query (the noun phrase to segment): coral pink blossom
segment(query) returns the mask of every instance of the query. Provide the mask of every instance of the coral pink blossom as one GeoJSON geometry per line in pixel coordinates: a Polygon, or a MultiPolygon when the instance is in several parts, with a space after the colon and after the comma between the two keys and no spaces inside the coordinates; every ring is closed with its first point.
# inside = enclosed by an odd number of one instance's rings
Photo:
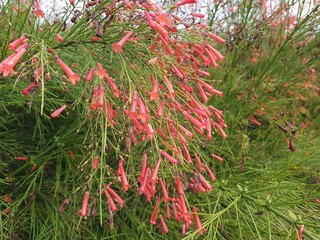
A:
{"type": "Polygon", "coordinates": [[[304,225],[301,225],[298,233],[298,240],[302,240],[303,239],[303,235],[302,237],[304,229],[304,225]]]}
{"type": "Polygon", "coordinates": [[[97,155],[94,159],[92,167],[93,170],[97,169],[99,161],[99,157],[97,155]]]}
{"type": "Polygon", "coordinates": [[[58,42],[62,43],[64,39],[63,38],[60,34],[56,34],[56,38],[58,42]]]}
{"type": "Polygon", "coordinates": [[[209,32],[208,35],[212,38],[219,43],[224,44],[225,42],[225,40],[218,36],[214,34],[209,32]]]}
{"type": "Polygon", "coordinates": [[[184,0],[176,4],[177,7],[188,4],[193,4],[197,3],[197,0],[184,0]]]}
{"type": "Polygon", "coordinates": [[[169,162],[173,164],[177,164],[178,162],[178,160],[177,160],[167,153],[160,149],[159,151],[161,155],[165,157],[169,162]]]}
{"type": "Polygon", "coordinates": [[[57,60],[58,65],[60,66],[67,76],[68,77],[68,81],[73,85],[75,85],[79,80],[80,82],[80,77],[72,71],[70,67],[68,67],[59,57],[57,60]]]}
{"type": "Polygon", "coordinates": [[[66,109],[66,105],[63,105],[63,106],[56,110],[51,114],[51,118],[55,118],[58,117],[61,112],[64,111],[65,107],[66,109]]]}
{"type": "Polygon", "coordinates": [[[91,82],[93,78],[94,74],[94,70],[95,71],[92,67],[89,71],[87,76],[86,77],[86,81],[91,82]]]}
{"type": "Polygon", "coordinates": [[[152,215],[150,219],[150,223],[154,225],[155,223],[156,225],[156,220],[159,206],[160,202],[160,198],[158,197],[157,197],[154,209],[152,215]]]}
{"type": "Polygon", "coordinates": [[[87,190],[84,195],[84,197],[82,207],[80,214],[83,218],[84,217],[87,215],[88,202],[89,198],[89,193],[87,190]]]}
{"type": "Polygon", "coordinates": [[[125,171],[124,170],[123,164],[124,160],[122,158],[119,163],[118,172],[121,176],[122,184],[122,188],[125,192],[126,191],[130,188],[131,188],[131,186],[128,182],[125,171]]]}
{"type": "Polygon", "coordinates": [[[168,195],[168,193],[164,182],[162,178],[159,179],[162,190],[164,201],[164,202],[168,202],[170,199],[168,195]]]}
{"type": "Polygon", "coordinates": [[[197,211],[195,207],[193,207],[193,216],[195,220],[196,224],[196,228],[199,232],[199,235],[203,235],[206,231],[207,230],[203,228],[199,217],[197,211]]]}
{"type": "Polygon", "coordinates": [[[223,158],[217,155],[213,154],[211,154],[212,157],[221,162],[223,162],[223,158]]]}
{"type": "Polygon", "coordinates": [[[33,11],[37,18],[42,17],[42,18],[44,17],[44,13],[41,8],[40,3],[40,1],[39,0],[35,0],[35,6],[36,4],[35,8],[37,8],[33,11]]]}
{"type": "Polygon", "coordinates": [[[148,180],[148,176],[150,169],[149,167],[148,167],[145,172],[145,174],[144,175],[142,180],[141,178],[141,183],[142,181],[140,188],[138,190],[140,196],[141,194],[146,192],[146,187],[148,180]]]}
{"type": "Polygon", "coordinates": [[[106,190],[111,194],[115,201],[116,200],[119,204],[121,208],[122,208],[125,202],[110,186],[111,184],[110,182],[107,186],[106,184],[106,190]]]}
{"type": "Polygon", "coordinates": [[[22,48],[17,52],[12,54],[0,63],[0,73],[3,73],[3,76],[6,77],[10,74],[13,74],[14,72],[14,70],[13,69],[20,60],[26,51],[26,48],[22,48]]]}
{"type": "Polygon", "coordinates": [[[156,183],[157,179],[157,176],[159,168],[161,163],[161,160],[160,157],[153,171],[149,180],[149,182],[154,183],[156,183]]]}
{"type": "Polygon", "coordinates": [[[22,161],[26,161],[27,159],[27,157],[14,157],[15,160],[22,161]]]}
{"type": "Polygon", "coordinates": [[[110,195],[108,191],[104,191],[107,198],[108,203],[111,211],[113,212],[117,210],[118,209],[110,195]]]}
{"type": "Polygon", "coordinates": [[[11,42],[8,47],[10,51],[11,50],[15,50],[19,45],[23,43],[27,40],[25,36],[21,36],[21,37],[11,42]]]}
{"type": "Polygon", "coordinates": [[[199,157],[197,154],[198,153],[193,154],[195,155],[196,163],[198,167],[201,172],[205,170],[204,169],[199,157]]]}
{"type": "Polygon", "coordinates": [[[205,168],[212,181],[215,181],[216,179],[214,175],[211,170],[207,164],[205,164],[205,168]]]}
{"type": "Polygon", "coordinates": [[[167,234],[169,231],[165,221],[162,215],[159,216],[162,227],[163,233],[167,234]]]}
{"type": "Polygon", "coordinates": [[[118,43],[112,44],[112,46],[115,52],[123,52],[122,48],[127,41],[131,36],[134,33],[131,31],[129,31],[118,43]]]}

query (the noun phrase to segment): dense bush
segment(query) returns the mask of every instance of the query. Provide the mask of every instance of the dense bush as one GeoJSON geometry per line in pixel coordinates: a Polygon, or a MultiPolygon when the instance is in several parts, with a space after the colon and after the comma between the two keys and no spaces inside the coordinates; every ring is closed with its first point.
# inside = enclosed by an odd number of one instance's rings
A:
{"type": "Polygon", "coordinates": [[[319,5],[303,2],[260,3],[260,1],[225,1],[201,2],[185,0],[175,3],[156,4],[151,1],[70,1],[64,11],[53,20],[42,10],[39,0],[2,2],[0,19],[3,33],[0,37],[1,46],[0,81],[1,100],[0,185],[0,231],[3,239],[104,239],[108,238],[157,239],[203,238],[212,239],[272,239],[319,238],[319,155],[319,73],[319,5]]]}

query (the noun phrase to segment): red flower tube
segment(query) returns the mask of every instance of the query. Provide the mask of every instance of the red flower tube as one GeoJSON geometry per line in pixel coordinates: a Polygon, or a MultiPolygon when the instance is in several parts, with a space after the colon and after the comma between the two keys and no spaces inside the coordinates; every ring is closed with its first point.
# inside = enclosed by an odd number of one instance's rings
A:
{"type": "Polygon", "coordinates": [[[87,190],[84,195],[84,197],[82,207],[80,214],[83,218],[84,217],[87,215],[88,202],[89,198],[89,193],[87,190]]]}
{"type": "Polygon", "coordinates": [[[163,231],[166,235],[169,231],[164,219],[162,215],[159,216],[160,220],[163,230],[163,231]]]}
{"type": "Polygon", "coordinates": [[[67,76],[68,77],[68,81],[71,82],[72,85],[75,85],[79,80],[80,82],[80,77],[71,70],[71,68],[70,68],[59,58],[57,58],[57,62],[59,66],[60,66],[67,76]]]}
{"type": "Polygon", "coordinates": [[[173,164],[177,164],[178,162],[178,160],[172,157],[172,156],[160,149],[159,151],[161,155],[165,157],[169,162],[173,164]]]}
{"type": "Polygon", "coordinates": [[[40,1],[39,0],[35,0],[36,9],[34,11],[35,16],[36,14],[36,18],[43,17],[44,17],[44,14],[42,10],[40,5],[40,1]]]}
{"type": "Polygon", "coordinates": [[[129,31],[118,43],[112,44],[112,46],[115,52],[123,52],[122,48],[127,41],[131,36],[134,33],[131,31],[129,31]]]}
{"type": "Polygon", "coordinates": [[[15,50],[20,44],[26,42],[24,41],[28,39],[24,36],[21,36],[21,37],[11,42],[8,47],[10,51],[11,50],[15,50]]]}
{"type": "Polygon", "coordinates": [[[125,202],[110,186],[111,184],[110,182],[106,187],[106,191],[110,193],[114,199],[115,200],[119,203],[120,207],[122,208],[125,202]]]}
{"type": "Polygon", "coordinates": [[[124,172],[123,161],[125,160],[121,159],[119,163],[119,167],[118,172],[120,172],[122,183],[122,188],[125,192],[126,191],[130,188],[131,188],[131,186],[128,182],[125,171],[124,172]]]}
{"type": "Polygon", "coordinates": [[[206,231],[207,230],[203,228],[199,217],[197,211],[195,207],[193,207],[193,216],[195,220],[196,224],[196,228],[199,232],[199,235],[203,235],[206,231]]]}
{"type": "Polygon", "coordinates": [[[158,197],[157,197],[154,209],[152,215],[150,219],[150,223],[154,225],[155,223],[156,225],[156,222],[157,214],[160,202],[160,198],[158,197]]]}
{"type": "Polygon", "coordinates": [[[66,105],[64,105],[58,109],[51,114],[51,118],[55,118],[59,116],[62,111],[64,111],[64,110],[66,107],[66,105]]]}

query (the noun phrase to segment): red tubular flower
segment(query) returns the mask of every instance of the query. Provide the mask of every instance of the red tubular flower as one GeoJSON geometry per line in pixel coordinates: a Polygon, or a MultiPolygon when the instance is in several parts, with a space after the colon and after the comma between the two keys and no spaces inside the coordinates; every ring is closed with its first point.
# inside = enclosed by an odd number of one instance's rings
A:
{"type": "Polygon", "coordinates": [[[156,225],[156,222],[157,214],[160,202],[160,198],[158,197],[157,197],[154,209],[152,215],[150,219],[150,223],[154,225],[155,223],[156,225]]]}
{"type": "Polygon", "coordinates": [[[182,113],[194,126],[200,129],[204,128],[205,126],[205,125],[195,118],[185,111],[183,109],[182,113]]]}
{"type": "Polygon", "coordinates": [[[222,126],[220,126],[217,124],[214,125],[215,128],[221,136],[222,138],[226,139],[227,137],[227,135],[221,127],[222,126]]]}
{"type": "Polygon", "coordinates": [[[27,159],[27,157],[14,157],[15,160],[22,161],[26,161],[27,159]]]}
{"type": "Polygon", "coordinates": [[[214,48],[210,45],[207,45],[207,46],[212,54],[213,54],[214,58],[218,60],[223,61],[224,59],[224,58],[220,52],[219,52],[214,48]]]}
{"type": "Polygon", "coordinates": [[[62,43],[64,39],[63,38],[61,35],[57,34],[56,33],[56,38],[58,42],[62,43]]]}
{"type": "Polygon", "coordinates": [[[75,0],[69,0],[69,2],[73,7],[75,3],[75,0]]]}
{"type": "Polygon", "coordinates": [[[65,107],[66,109],[66,105],[64,105],[58,109],[51,114],[51,118],[55,118],[58,117],[61,112],[64,111],[65,107]]]}
{"type": "Polygon", "coordinates": [[[164,39],[167,39],[168,35],[167,29],[166,31],[165,28],[156,22],[154,22],[155,26],[155,28],[160,34],[164,39]]]}
{"type": "Polygon", "coordinates": [[[160,101],[159,106],[157,111],[157,115],[156,113],[157,117],[161,118],[159,117],[161,117],[163,112],[164,102],[162,101],[160,101]]]}
{"type": "Polygon", "coordinates": [[[14,50],[16,54],[17,53],[22,49],[22,48],[27,49],[28,45],[28,43],[24,43],[18,47],[14,50]]]}
{"type": "Polygon", "coordinates": [[[204,14],[196,13],[191,13],[192,16],[200,18],[204,18],[206,16],[204,14]]]}
{"type": "Polygon", "coordinates": [[[156,183],[157,179],[157,176],[161,162],[161,158],[159,158],[157,163],[153,171],[149,180],[150,183],[156,183]]]}
{"type": "Polygon", "coordinates": [[[86,77],[86,81],[91,82],[93,78],[94,74],[94,70],[95,71],[92,67],[89,71],[87,76],[86,77]]]}
{"type": "Polygon", "coordinates": [[[184,0],[176,4],[177,7],[188,4],[192,4],[197,3],[197,0],[184,0]]]}
{"type": "Polygon", "coordinates": [[[82,207],[80,214],[83,218],[84,217],[87,215],[88,202],[89,198],[89,193],[87,190],[84,195],[84,197],[82,207]]]}
{"type": "Polygon", "coordinates": [[[208,58],[205,56],[204,55],[202,52],[202,49],[201,51],[195,48],[194,51],[195,49],[195,53],[196,51],[198,55],[201,59],[205,66],[208,66],[210,62],[208,58]]]}
{"type": "Polygon", "coordinates": [[[70,67],[69,67],[59,58],[57,58],[57,62],[59,66],[60,66],[67,76],[68,77],[68,81],[73,85],[75,85],[79,80],[80,82],[80,77],[72,71],[70,67]]]}
{"type": "Polygon", "coordinates": [[[184,195],[184,193],[181,181],[179,176],[176,176],[175,178],[177,187],[177,191],[179,195],[180,196],[184,195]]]}
{"type": "Polygon", "coordinates": [[[160,35],[159,37],[167,53],[171,56],[175,53],[174,52],[170,46],[169,46],[167,41],[160,35]]]}
{"type": "Polygon", "coordinates": [[[210,73],[206,71],[199,69],[197,69],[198,72],[201,76],[208,77],[210,76],[210,73]]]}
{"type": "Polygon", "coordinates": [[[206,188],[208,192],[210,192],[214,189],[212,187],[202,175],[203,174],[198,173],[198,175],[200,178],[202,185],[206,188]]]}
{"type": "Polygon", "coordinates": [[[199,157],[198,156],[196,152],[195,155],[196,163],[198,167],[201,172],[205,170],[204,169],[199,157]]]}
{"type": "Polygon", "coordinates": [[[164,132],[163,132],[161,128],[159,128],[158,126],[157,131],[163,139],[167,139],[167,137],[164,132]]]}
{"type": "Polygon", "coordinates": [[[146,10],[144,11],[146,19],[148,24],[151,29],[155,29],[156,27],[155,25],[155,21],[153,21],[148,11],[146,10]]]}
{"type": "Polygon", "coordinates": [[[94,170],[98,167],[99,159],[99,158],[97,155],[94,159],[92,167],[93,171],[94,170]]]}
{"type": "Polygon", "coordinates": [[[29,94],[30,90],[37,86],[37,83],[36,82],[32,82],[31,84],[22,91],[22,93],[25,97],[29,94]]]}
{"type": "Polygon", "coordinates": [[[108,83],[113,91],[114,96],[117,98],[119,98],[122,93],[118,88],[115,83],[109,75],[105,72],[104,78],[105,77],[108,83]]]}
{"type": "Polygon", "coordinates": [[[161,155],[165,157],[169,162],[173,164],[177,164],[178,162],[178,160],[177,160],[167,153],[160,149],[159,151],[161,155]]]}
{"type": "Polygon", "coordinates": [[[129,31],[118,43],[112,44],[112,46],[114,50],[116,53],[119,52],[123,52],[122,48],[127,41],[131,36],[134,33],[131,31],[129,31]]]}
{"type": "Polygon", "coordinates": [[[213,154],[211,154],[212,157],[221,162],[223,162],[223,158],[217,155],[213,154]]]}
{"type": "Polygon", "coordinates": [[[167,234],[169,231],[164,219],[162,215],[159,216],[161,224],[163,229],[162,229],[165,234],[167,234]]]}
{"type": "Polygon", "coordinates": [[[146,187],[148,180],[148,176],[150,169],[151,168],[147,168],[145,172],[144,178],[140,181],[142,181],[142,183],[139,189],[138,190],[140,196],[141,194],[146,192],[146,187]]]}
{"type": "Polygon", "coordinates": [[[44,14],[42,10],[40,5],[40,1],[39,0],[35,0],[36,9],[34,11],[35,16],[36,14],[36,18],[43,17],[44,17],[44,14]]]}
{"type": "Polygon", "coordinates": [[[177,210],[176,203],[173,203],[172,205],[174,217],[177,222],[180,222],[181,220],[180,216],[179,215],[177,210]]]}
{"type": "Polygon", "coordinates": [[[26,48],[22,48],[17,52],[12,54],[7,58],[0,63],[0,73],[3,73],[3,76],[6,77],[10,74],[13,74],[14,72],[14,70],[13,69],[20,60],[26,51],[26,48]]]}
{"type": "Polygon", "coordinates": [[[214,175],[211,170],[207,164],[205,164],[205,168],[212,181],[215,181],[216,179],[214,175]]]}
{"type": "Polygon", "coordinates": [[[115,204],[108,191],[104,191],[107,198],[107,200],[109,204],[109,206],[112,212],[116,211],[117,210],[117,206],[115,204]]]}
{"type": "Polygon", "coordinates": [[[206,48],[205,49],[205,50],[207,54],[212,67],[214,68],[218,67],[218,63],[217,65],[215,58],[216,59],[214,55],[206,48]]]}
{"type": "Polygon", "coordinates": [[[256,118],[252,116],[252,117],[247,118],[250,120],[248,121],[250,121],[254,124],[260,126],[261,125],[261,121],[260,123],[256,118]]]}
{"type": "Polygon", "coordinates": [[[178,68],[173,64],[172,63],[172,67],[175,73],[179,78],[183,79],[184,77],[184,76],[178,68]]]}
{"type": "Polygon", "coordinates": [[[125,6],[126,4],[126,9],[128,10],[132,10],[133,9],[132,6],[132,2],[127,1],[129,0],[124,0],[125,6]]]}
{"type": "Polygon", "coordinates": [[[20,44],[25,43],[25,41],[28,39],[24,36],[21,36],[21,37],[11,42],[8,47],[10,51],[11,50],[15,50],[20,44]]]}
{"type": "Polygon", "coordinates": [[[188,163],[192,163],[192,161],[190,155],[190,154],[186,145],[187,144],[182,144],[184,155],[188,163]]]}
{"type": "Polygon", "coordinates": [[[208,35],[212,38],[219,43],[224,44],[225,42],[225,40],[218,36],[214,34],[209,32],[208,35]]]}
{"type": "Polygon", "coordinates": [[[138,96],[137,101],[139,109],[139,115],[137,117],[142,123],[146,123],[150,118],[149,113],[148,113],[144,104],[141,98],[139,97],[138,96]]]}
{"type": "Polygon", "coordinates": [[[141,184],[144,179],[146,173],[147,165],[147,155],[145,152],[143,155],[142,164],[142,168],[140,176],[139,175],[138,179],[141,184]]]}
{"type": "Polygon", "coordinates": [[[106,71],[100,63],[96,63],[96,64],[98,68],[98,71],[97,69],[96,74],[99,78],[99,79],[103,79],[106,75],[107,74],[106,71]]]}
{"type": "Polygon", "coordinates": [[[152,139],[156,133],[153,129],[150,123],[149,122],[145,124],[145,130],[146,130],[148,134],[147,137],[150,139],[152,139]]]}
{"type": "Polygon", "coordinates": [[[114,199],[115,200],[119,203],[120,207],[122,208],[125,202],[110,186],[111,184],[110,182],[107,186],[106,184],[106,191],[110,193],[114,199]]]}
{"type": "Polygon", "coordinates": [[[122,158],[119,162],[118,171],[119,174],[120,172],[122,183],[122,188],[125,192],[126,191],[130,188],[131,188],[131,186],[128,182],[125,171],[124,170],[123,164],[124,160],[122,158]]]}
{"type": "Polygon", "coordinates": [[[175,96],[175,91],[174,93],[173,87],[169,79],[165,76],[164,75],[163,79],[166,85],[169,92],[169,95],[171,98],[175,96]]]}
{"type": "Polygon", "coordinates": [[[156,81],[153,81],[154,86],[152,91],[150,93],[150,98],[151,102],[153,100],[158,100],[159,98],[159,92],[158,94],[159,90],[159,86],[158,81],[154,80],[156,81]]]}
{"type": "Polygon", "coordinates": [[[193,216],[196,223],[196,228],[199,232],[199,235],[203,235],[206,231],[207,230],[203,228],[199,217],[197,211],[195,207],[193,207],[193,216]]]}
{"type": "Polygon", "coordinates": [[[161,185],[164,201],[166,204],[170,199],[168,195],[168,193],[166,187],[162,178],[159,179],[161,185]]]}
{"type": "Polygon", "coordinates": [[[305,225],[301,225],[299,229],[298,236],[298,240],[302,240],[303,239],[302,234],[303,236],[304,226],[305,225]]]}
{"type": "Polygon", "coordinates": [[[167,219],[171,219],[170,206],[168,202],[166,202],[166,217],[167,219]]]}

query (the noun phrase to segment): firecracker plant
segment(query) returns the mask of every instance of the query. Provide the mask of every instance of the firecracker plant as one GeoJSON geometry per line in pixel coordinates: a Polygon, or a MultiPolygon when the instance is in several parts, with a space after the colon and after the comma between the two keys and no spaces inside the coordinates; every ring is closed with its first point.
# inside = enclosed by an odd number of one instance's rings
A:
{"type": "MultiPolygon", "coordinates": [[[[227,180],[236,168],[241,175],[249,155],[250,141],[263,137],[250,135],[247,131],[270,124],[288,135],[282,138],[291,152],[295,152],[296,125],[282,116],[277,117],[269,100],[276,101],[269,92],[277,91],[277,96],[287,98],[297,97],[301,100],[308,96],[318,95],[319,90],[312,54],[305,57],[306,67],[290,72],[299,82],[302,74],[310,73],[309,78],[299,84],[289,84],[285,77],[276,83],[272,65],[283,60],[283,50],[302,44],[299,37],[308,35],[299,26],[316,20],[311,17],[300,18],[278,14],[291,6],[283,5],[272,11],[265,6],[234,6],[219,0],[207,6],[209,13],[191,9],[198,1],[184,0],[168,4],[150,1],[106,0],[84,1],[69,1],[62,15],[48,15],[39,0],[29,1],[11,1],[1,4],[1,24],[4,33],[0,38],[1,46],[0,71],[1,93],[8,93],[1,96],[0,139],[1,207],[0,230],[5,239],[105,239],[109,237],[117,239],[178,239],[182,238],[235,239],[228,222],[221,221],[221,216],[228,213],[231,219],[249,221],[238,209],[246,206],[250,217],[252,208],[272,212],[272,216],[292,226],[287,232],[290,237],[295,230],[300,239],[304,236],[317,239],[312,229],[314,218],[305,223],[284,214],[271,205],[271,193],[277,184],[270,181],[270,186],[251,194],[242,180],[227,180]],[[266,21],[258,23],[257,29],[280,37],[274,41],[274,48],[279,50],[267,62],[265,43],[259,34],[255,35],[245,27],[241,28],[233,20],[236,13],[242,15],[245,10],[254,12],[250,19],[260,16],[266,21]],[[230,121],[231,130],[245,127],[240,141],[234,140],[234,147],[240,149],[241,160],[236,160],[227,141],[229,137],[225,111],[230,121]],[[251,83],[240,84],[228,67],[244,61],[243,78],[251,83]],[[247,106],[240,119],[238,110],[228,109],[229,105],[247,106]],[[217,8],[229,10],[229,19],[217,8]],[[295,89],[313,89],[303,95],[295,89]],[[248,56],[239,56],[240,48],[248,56]],[[222,102],[226,94],[230,102],[222,102]],[[243,38],[250,36],[250,40],[243,42],[243,38]],[[254,73],[253,68],[262,70],[254,73]],[[228,183],[235,183],[233,189],[228,183]],[[231,159],[225,164],[225,158],[231,159]]],[[[256,226],[256,221],[252,220],[255,230],[250,230],[247,238],[239,231],[240,239],[251,239],[268,231],[256,226]]],[[[317,39],[312,33],[305,42],[306,47],[315,44],[317,39]]],[[[318,201],[311,189],[307,200],[318,201]]],[[[310,115],[301,125],[312,125],[310,115]]],[[[275,228],[269,221],[269,238],[275,228]]],[[[307,107],[303,104],[295,102],[301,111],[307,107]]],[[[247,17],[241,18],[252,26],[247,17]]],[[[267,126],[265,132],[271,131],[267,126]]]]}

